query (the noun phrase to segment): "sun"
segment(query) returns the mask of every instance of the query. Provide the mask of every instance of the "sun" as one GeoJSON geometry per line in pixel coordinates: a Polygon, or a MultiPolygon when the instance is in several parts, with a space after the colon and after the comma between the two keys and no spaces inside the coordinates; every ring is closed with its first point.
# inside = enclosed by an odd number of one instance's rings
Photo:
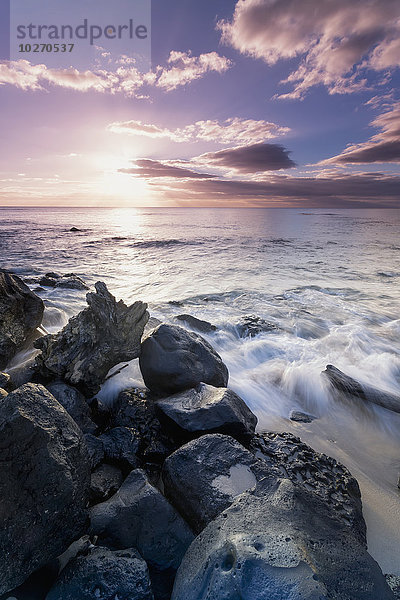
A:
{"type": "Polygon", "coordinates": [[[96,177],[94,193],[109,198],[113,205],[147,206],[151,205],[152,193],[148,182],[144,180],[125,173],[120,172],[120,168],[128,168],[131,164],[132,157],[128,160],[124,157],[112,155],[103,155],[95,157],[93,161],[97,176],[96,177]]]}

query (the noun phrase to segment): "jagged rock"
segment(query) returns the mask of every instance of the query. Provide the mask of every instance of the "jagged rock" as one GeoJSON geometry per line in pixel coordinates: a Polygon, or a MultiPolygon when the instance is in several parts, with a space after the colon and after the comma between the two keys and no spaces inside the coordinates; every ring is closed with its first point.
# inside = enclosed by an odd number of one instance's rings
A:
{"type": "Polygon", "coordinates": [[[347,527],[341,527],[322,500],[302,487],[296,487],[289,479],[282,479],[274,489],[254,494],[244,493],[235,500],[231,506],[207,526],[192,543],[184,558],[176,576],[172,600],[191,600],[247,598],[254,600],[355,600],[393,600],[393,596],[378,565],[367,552],[366,548],[347,527]]]}
{"type": "Polygon", "coordinates": [[[0,399],[6,397],[8,394],[8,392],[2,388],[0,388],[0,399]]]}
{"type": "Polygon", "coordinates": [[[307,413],[305,413],[301,411],[292,410],[289,415],[289,419],[296,422],[311,423],[314,419],[315,421],[316,417],[307,413]]]}
{"type": "Polygon", "coordinates": [[[171,453],[176,447],[171,438],[166,435],[156,415],[154,401],[147,399],[146,390],[128,389],[120,393],[114,405],[114,413],[112,419],[112,423],[114,427],[126,427],[135,429],[138,433],[140,442],[138,452],[138,454],[144,462],[149,462],[162,463],[167,455],[171,453]]]}
{"type": "Polygon", "coordinates": [[[144,381],[149,389],[157,393],[170,394],[197,386],[201,382],[207,383],[216,387],[226,387],[228,380],[228,370],[221,358],[207,341],[193,332],[189,332],[178,326],[166,324],[160,324],[143,342],[139,362],[144,381]]]}
{"type": "Polygon", "coordinates": [[[174,317],[178,320],[183,322],[192,329],[194,329],[202,333],[210,333],[216,331],[217,327],[207,321],[199,319],[189,314],[181,314],[174,317]]]}
{"type": "Polygon", "coordinates": [[[99,281],[96,285],[96,293],[88,293],[86,297],[89,306],[76,316],[71,318],[61,332],[53,335],[48,335],[36,340],[35,344],[42,352],[37,358],[37,368],[42,375],[49,378],[60,378],[81,390],[86,396],[90,397],[97,393],[109,370],[118,363],[136,358],[139,354],[141,337],[148,318],[147,305],[139,301],[128,307],[122,301],[116,302],[115,298],[109,293],[105,284],[99,281]]]}
{"type": "Polygon", "coordinates": [[[17,276],[7,272],[0,270],[0,369],[4,368],[15,355],[23,346],[28,339],[40,325],[42,321],[44,309],[43,301],[31,291],[27,285],[17,276]]]}
{"type": "Polygon", "coordinates": [[[120,469],[112,465],[106,464],[102,464],[94,470],[91,476],[90,495],[90,499],[92,503],[97,503],[105,501],[111,496],[116,493],[122,484],[123,480],[123,476],[120,469]]]}
{"type": "Polygon", "coordinates": [[[393,593],[396,600],[400,600],[400,576],[390,575],[392,574],[386,574],[385,577],[389,586],[391,589],[393,593]]]}
{"type": "Polygon", "coordinates": [[[272,323],[266,321],[260,317],[255,315],[247,315],[242,317],[236,325],[236,328],[240,337],[253,337],[261,333],[267,333],[279,331],[279,327],[272,323]]]}
{"type": "Polygon", "coordinates": [[[362,543],[366,543],[366,528],[362,513],[361,494],[357,481],[345,467],[332,458],[316,452],[297,437],[289,433],[278,433],[266,432],[254,435],[250,443],[249,448],[255,456],[267,464],[269,468],[278,470],[281,477],[290,479],[295,486],[303,488],[319,498],[329,510],[330,514],[336,517],[341,524],[350,528],[362,543]]]}
{"type": "Polygon", "coordinates": [[[154,329],[162,323],[158,318],[151,316],[150,317],[145,327],[144,332],[144,336],[146,336],[154,329]]]}
{"type": "Polygon", "coordinates": [[[167,496],[189,523],[195,532],[199,532],[212,520],[231,504],[235,497],[247,490],[255,489],[258,481],[267,480],[275,481],[279,476],[279,471],[267,468],[264,463],[256,459],[253,454],[232,438],[226,435],[215,434],[203,436],[184,445],[167,458],[164,465],[162,474],[165,492],[167,496]]]}
{"type": "Polygon", "coordinates": [[[79,556],[72,560],[61,573],[53,587],[47,595],[45,600],[154,600],[147,566],[137,551],[133,548],[114,552],[106,548],[97,547],[92,549],[87,556],[79,556]]]}
{"type": "Polygon", "coordinates": [[[191,434],[208,433],[225,433],[234,437],[243,438],[249,437],[254,433],[257,422],[257,418],[238,395],[230,389],[224,388],[216,388],[201,382],[196,388],[190,389],[157,401],[156,406],[161,412],[183,432],[191,434]]]}
{"type": "Polygon", "coordinates": [[[92,470],[96,468],[104,459],[105,456],[104,451],[104,447],[103,443],[101,439],[91,434],[85,434],[84,437],[88,452],[89,459],[92,470]]]}
{"type": "Polygon", "coordinates": [[[115,462],[120,465],[123,469],[131,470],[139,466],[139,462],[138,455],[140,443],[140,437],[137,431],[133,428],[121,427],[116,427],[103,434],[99,438],[103,444],[104,449],[105,459],[109,461],[115,462]]]}
{"type": "Polygon", "coordinates": [[[362,385],[356,380],[350,377],[332,365],[327,365],[326,370],[322,372],[336,390],[345,396],[354,398],[373,403],[394,412],[400,413],[400,396],[386,392],[372,386],[362,385]]]}
{"type": "Polygon", "coordinates": [[[84,433],[94,433],[98,427],[94,424],[90,417],[90,410],[84,396],[76,389],[62,382],[57,381],[51,383],[46,386],[49,391],[66,410],[84,433]]]}
{"type": "Polygon", "coordinates": [[[0,523],[0,594],[9,591],[21,583],[33,572],[63,552],[72,541],[84,533],[87,515],[86,510],[90,480],[90,472],[87,451],[82,434],[74,421],[56,400],[42,385],[26,384],[11,393],[0,402],[0,496],[1,500],[0,523]]]}
{"type": "Polygon", "coordinates": [[[7,391],[11,391],[13,387],[13,386],[10,375],[8,373],[4,373],[0,372],[0,386],[1,388],[6,390],[7,391]]]}
{"type": "Polygon", "coordinates": [[[189,527],[182,518],[157,489],[150,484],[144,472],[139,469],[131,472],[126,479],[117,493],[105,502],[94,506],[91,510],[91,530],[94,535],[98,535],[100,542],[112,548],[122,549],[132,547],[136,547],[148,564],[153,583],[157,583],[161,579],[165,589],[172,584],[174,574],[180,563],[184,554],[194,537],[189,527]]]}

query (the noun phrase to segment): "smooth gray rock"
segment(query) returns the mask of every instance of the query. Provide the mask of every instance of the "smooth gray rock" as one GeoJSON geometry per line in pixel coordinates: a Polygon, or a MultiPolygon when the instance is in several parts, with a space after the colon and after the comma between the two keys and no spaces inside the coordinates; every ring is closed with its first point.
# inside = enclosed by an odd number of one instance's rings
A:
{"type": "Polygon", "coordinates": [[[235,500],[231,506],[207,526],[192,543],[179,568],[175,581],[172,600],[236,600],[241,599],[264,600],[393,600],[393,596],[378,565],[367,552],[365,545],[360,543],[350,529],[338,527],[337,521],[333,519],[324,503],[313,494],[295,486],[289,479],[280,480],[275,490],[255,495],[244,493],[235,500]]]}
{"type": "Polygon", "coordinates": [[[166,495],[191,526],[195,532],[199,532],[212,520],[231,504],[235,497],[248,490],[255,489],[258,481],[264,480],[273,483],[279,478],[279,471],[267,467],[239,443],[231,437],[219,434],[212,434],[203,436],[184,445],[167,458],[164,464],[162,475],[166,495]]]}
{"type": "Polygon", "coordinates": [[[46,385],[46,387],[50,392],[65,409],[70,415],[84,433],[94,433],[97,428],[96,424],[90,419],[90,409],[83,395],[75,388],[63,382],[57,381],[46,385]]]}
{"type": "Polygon", "coordinates": [[[150,484],[144,471],[137,469],[130,473],[117,493],[108,500],[91,508],[91,533],[99,537],[100,542],[112,548],[122,549],[132,547],[137,548],[141,555],[148,563],[161,569],[177,569],[186,550],[194,537],[189,527],[182,518],[157,489],[150,484]]]}
{"type": "Polygon", "coordinates": [[[0,369],[4,368],[15,355],[23,346],[28,339],[40,325],[42,321],[44,309],[43,301],[31,291],[27,285],[17,276],[0,269],[0,369]]]}
{"type": "Polygon", "coordinates": [[[53,587],[47,595],[45,600],[154,600],[147,566],[137,551],[133,548],[114,552],[106,548],[97,547],[92,549],[87,556],[79,556],[71,561],[61,573],[53,587]]]}
{"type": "Polygon", "coordinates": [[[307,413],[301,412],[303,411],[292,410],[289,415],[289,419],[296,422],[309,423],[310,423],[317,418],[307,413]]]}
{"type": "Polygon", "coordinates": [[[347,375],[332,365],[327,365],[326,368],[322,373],[329,381],[332,384],[333,388],[346,397],[350,397],[373,403],[393,412],[400,413],[400,396],[386,392],[372,386],[362,385],[356,380],[347,375]]]}
{"type": "Polygon", "coordinates": [[[140,443],[140,437],[137,431],[133,428],[121,427],[116,427],[99,436],[103,445],[105,458],[106,460],[120,464],[122,468],[130,470],[139,466],[139,460],[138,455],[140,443]]]}
{"type": "Polygon", "coordinates": [[[366,528],[362,513],[361,495],[358,483],[346,467],[339,463],[335,459],[315,451],[297,437],[289,433],[280,433],[267,432],[253,436],[249,446],[250,451],[269,468],[279,472],[279,477],[290,479],[296,488],[303,489],[321,500],[326,507],[332,517],[336,518],[339,524],[352,530],[361,543],[366,544],[366,528]]]}
{"type": "Polygon", "coordinates": [[[148,318],[147,305],[139,301],[127,307],[122,300],[116,302],[104,283],[99,282],[95,285],[96,293],[88,293],[86,297],[89,306],[71,319],[61,332],[53,335],[48,335],[36,340],[35,344],[42,352],[37,358],[37,369],[44,377],[61,379],[76,387],[89,398],[97,393],[109,370],[118,363],[136,358],[140,352],[140,341],[148,318]]]}
{"type": "Polygon", "coordinates": [[[240,337],[253,337],[261,333],[265,333],[276,332],[280,328],[273,323],[266,321],[260,317],[255,315],[246,315],[241,318],[236,325],[236,328],[240,337]]]}
{"type": "Polygon", "coordinates": [[[238,395],[230,389],[224,388],[218,388],[202,383],[196,387],[157,401],[156,405],[159,411],[180,428],[183,432],[194,433],[224,433],[235,437],[242,438],[250,436],[254,433],[257,422],[257,418],[238,395]]]}
{"type": "Polygon", "coordinates": [[[174,317],[179,321],[183,322],[190,328],[200,332],[201,333],[210,333],[216,331],[217,327],[207,321],[199,319],[189,314],[181,314],[174,317]]]}
{"type": "Polygon", "coordinates": [[[84,437],[88,452],[89,459],[90,465],[92,470],[96,468],[104,459],[105,456],[103,443],[101,439],[91,434],[85,434],[84,437]]]}
{"type": "Polygon", "coordinates": [[[82,434],[75,422],[55,399],[42,385],[26,384],[11,393],[0,402],[0,496],[1,500],[0,519],[0,594],[9,591],[23,582],[31,573],[62,553],[72,541],[84,533],[87,514],[86,508],[90,481],[90,469],[87,451],[82,434]]]}
{"type": "Polygon", "coordinates": [[[91,476],[90,493],[90,499],[93,504],[105,501],[111,496],[116,493],[122,484],[123,480],[123,476],[121,470],[113,465],[106,464],[102,464],[93,471],[91,476]]]}
{"type": "Polygon", "coordinates": [[[153,330],[150,334],[142,343],[141,353],[139,361],[142,374],[147,387],[154,392],[162,394],[170,394],[197,386],[201,382],[207,383],[216,387],[226,387],[228,380],[228,370],[221,358],[207,341],[197,334],[187,331],[179,326],[166,324],[162,324],[153,330]]]}

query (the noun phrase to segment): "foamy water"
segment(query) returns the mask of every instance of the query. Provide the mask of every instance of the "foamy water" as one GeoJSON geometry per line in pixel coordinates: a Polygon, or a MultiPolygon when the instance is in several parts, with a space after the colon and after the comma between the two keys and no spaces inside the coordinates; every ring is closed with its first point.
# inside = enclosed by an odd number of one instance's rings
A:
{"type": "MultiPolygon", "coordinates": [[[[400,416],[377,407],[334,400],[320,373],[329,362],[360,381],[400,394],[400,210],[182,209],[1,209],[0,237],[1,265],[29,279],[50,271],[75,272],[92,285],[101,278],[118,298],[147,301],[152,315],[168,321],[185,312],[214,323],[219,330],[206,337],[220,353],[230,370],[230,386],[244,398],[259,418],[259,428],[292,431],[314,447],[344,462],[360,482],[368,528],[369,548],[385,572],[400,573],[400,496],[396,486],[400,462],[400,416]],[[241,317],[252,313],[276,325],[275,331],[240,339],[236,325],[241,317]],[[296,424],[287,419],[292,408],[310,412],[319,418],[311,424],[296,424]],[[170,300],[182,302],[182,306],[171,305],[170,300]],[[68,231],[73,225],[82,231],[68,231]]],[[[54,332],[85,305],[84,292],[46,289],[40,293],[46,303],[44,326],[54,332]]],[[[102,396],[111,400],[124,386],[141,382],[136,360],[103,387],[102,396]]]]}

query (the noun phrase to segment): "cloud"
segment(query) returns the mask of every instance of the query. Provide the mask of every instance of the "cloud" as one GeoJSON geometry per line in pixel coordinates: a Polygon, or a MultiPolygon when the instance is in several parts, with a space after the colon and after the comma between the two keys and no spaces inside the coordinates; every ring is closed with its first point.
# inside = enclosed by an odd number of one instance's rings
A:
{"type": "Polygon", "coordinates": [[[156,84],[157,86],[169,91],[203,77],[206,73],[213,72],[222,73],[229,69],[232,64],[230,60],[220,55],[216,52],[205,53],[198,56],[191,56],[191,52],[183,52],[171,51],[168,60],[168,67],[158,67],[158,76],[156,84]]]}
{"type": "Polygon", "coordinates": [[[243,119],[236,117],[221,122],[214,120],[206,120],[198,121],[185,127],[172,130],[152,124],[146,124],[136,120],[111,123],[107,129],[115,133],[125,133],[133,135],[141,135],[156,138],[168,138],[176,142],[200,141],[200,140],[218,143],[223,145],[234,143],[250,144],[264,141],[288,133],[291,129],[263,120],[243,119]]]}
{"type": "Polygon", "coordinates": [[[192,170],[178,165],[150,159],[140,159],[138,160],[132,161],[136,166],[132,168],[121,168],[117,172],[129,174],[143,178],[149,179],[158,178],[196,179],[208,179],[216,176],[197,172],[192,170]]]}
{"type": "Polygon", "coordinates": [[[291,168],[296,165],[289,156],[289,151],[282,146],[277,144],[258,143],[246,146],[241,146],[203,154],[194,160],[198,162],[207,164],[209,166],[234,170],[240,173],[244,173],[249,174],[291,168]]]}
{"type": "Polygon", "coordinates": [[[271,175],[267,181],[243,181],[220,179],[196,180],[188,182],[168,182],[168,185],[160,185],[155,188],[165,199],[177,201],[182,204],[202,206],[212,205],[217,206],[227,206],[231,205],[244,206],[321,207],[386,207],[399,208],[399,199],[400,177],[378,173],[350,174],[315,175],[308,177],[294,177],[286,175],[271,175]]]}
{"type": "Polygon", "coordinates": [[[9,84],[26,91],[45,91],[47,84],[83,92],[90,91],[117,93],[121,93],[129,97],[143,97],[142,88],[157,87],[169,92],[180,86],[185,86],[211,72],[224,73],[231,65],[231,61],[213,51],[196,57],[187,53],[171,51],[166,66],[157,66],[154,71],[143,73],[126,61],[114,71],[101,69],[94,71],[89,70],[79,71],[73,68],[65,69],[52,69],[43,64],[33,65],[28,61],[24,60],[10,61],[0,63],[0,85],[9,84]]]}
{"type": "Polygon", "coordinates": [[[329,93],[351,93],[368,87],[363,75],[364,69],[385,70],[399,66],[400,50],[400,3],[396,0],[317,0],[303,0],[299,9],[299,0],[238,0],[231,21],[222,21],[218,24],[223,42],[232,46],[244,54],[263,60],[270,66],[280,61],[297,58],[301,60],[300,64],[282,83],[292,84],[292,90],[279,98],[302,98],[310,87],[321,84],[328,88],[329,93]]]}
{"type": "Polygon", "coordinates": [[[377,134],[371,137],[367,142],[356,145],[352,145],[347,148],[340,154],[321,162],[320,164],[349,164],[372,163],[386,163],[393,162],[400,163],[400,101],[393,104],[391,108],[375,118],[370,125],[381,130],[377,134]]]}

